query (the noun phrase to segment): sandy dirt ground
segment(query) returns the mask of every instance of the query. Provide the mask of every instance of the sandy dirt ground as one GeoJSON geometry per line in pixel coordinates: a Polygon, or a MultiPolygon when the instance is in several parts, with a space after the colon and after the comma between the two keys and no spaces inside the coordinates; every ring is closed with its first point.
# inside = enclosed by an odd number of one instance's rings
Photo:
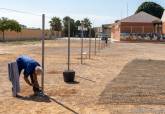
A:
{"type": "MultiPolygon", "coordinates": [[[[165,44],[161,43],[113,43],[109,46],[97,52],[97,56],[94,56],[94,48],[92,48],[92,54],[91,59],[85,59],[83,65],[80,64],[80,41],[72,41],[71,48],[72,46],[71,63],[71,68],[76,71],[76,79],[77,83],[73,84],[68,84],[64,83],[62,74],[65,69],[67,69],[67,40],[52,40],[46,41],[45,56],[45,92],[49,97],[44,99],[29,97],[33,93],[32,88],[27,85],[22,78],[23,76],[20,77],[21,83],[21,91],[20,95],[25,96],[20,99],[11,97],[11,84],[8,79],[7,63],[15,60],[20,55],[25,54],[30,56],[41,62],[41,44],[39,41],[31,42],[18,42],[0,43],[0,114],[165,114],[165,79],[164,75],[165,57],[165,44]]],[[[88,52],[88,41],[84,42],[85,51],[88,52]]],[[[94,47],[94,42],[92,42],[92,47],[94,47]]],[[[98,48],[98,41],[97,46],[98,48]]]]}

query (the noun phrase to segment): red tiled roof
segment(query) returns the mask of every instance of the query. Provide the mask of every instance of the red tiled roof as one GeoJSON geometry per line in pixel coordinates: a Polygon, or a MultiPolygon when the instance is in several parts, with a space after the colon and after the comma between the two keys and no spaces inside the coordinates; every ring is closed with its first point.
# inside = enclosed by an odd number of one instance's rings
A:
{"type": "Polygon", "coordinates": [[[141,23],[150,23],[157,22],[161,22],[161,19],[160,19],[145,12],[140,12],[138,13],[133,15],[119,21],[120,22],[128,22],[141,23]]]}

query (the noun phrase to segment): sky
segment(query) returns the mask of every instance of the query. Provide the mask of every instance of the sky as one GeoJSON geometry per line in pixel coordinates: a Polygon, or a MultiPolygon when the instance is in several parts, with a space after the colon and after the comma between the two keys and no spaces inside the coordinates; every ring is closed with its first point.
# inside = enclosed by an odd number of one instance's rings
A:
{"type": "MultiPolygon", "coordinates": [[[[46,28],[49,28],[49,22],[51,18],[51,17],[56,16],[61,18],[61,19],[66,16],[69,16],[76,20],[81,20],[86,17],[90,19],[94,27],[99,26],[103,24],[108,24],[112,23],[116,20],[132,15],[137,9],[140,4],[148,0],[0,0],[0,17],[5,17],[16,20],[20,23],[27,26],[28,27],[32,27],[41,28],[42,24],[41,17],[42,13],[46,15],[46,28]],[[4,8],[9,9],[20,11],[24,12],[23,13],[19,13],[8,10],[4,10],[4,8]],[[27,12],[28,14],[24,13],[27,12]]],[[[150,0],[157,3],[161,5],[165,8],[165,0],[150,0]]]]}

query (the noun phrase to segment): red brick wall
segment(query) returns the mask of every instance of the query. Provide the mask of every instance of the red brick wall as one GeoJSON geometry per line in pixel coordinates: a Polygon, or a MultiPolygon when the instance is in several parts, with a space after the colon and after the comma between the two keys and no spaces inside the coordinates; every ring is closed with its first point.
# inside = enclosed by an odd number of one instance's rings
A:
{"type": "MultiPolygon", "coordinates": [[[[121,33],[132,33],[130,32],[135,33],[153,33],[154,31],[154,27],[153,23],[129,23],[124,22],[120,23],[117,23],[112,26],[112,33],[111,31],[112,35],[110,36],[116,40],[122,40],[120,39],[121,37],[121,33]]],[[[163,31],[165,35],[165,22],[163,25],[163,31]]]]}
{"type": "Polygon", "coordinates": [[[121,33],[125,32],[124,33],[126,32],[131,33],[131,32],[136,33],[147,33],[154,32],[154,25],[151,23],[123,23],[122,21],[121,26],[121,33]]]}

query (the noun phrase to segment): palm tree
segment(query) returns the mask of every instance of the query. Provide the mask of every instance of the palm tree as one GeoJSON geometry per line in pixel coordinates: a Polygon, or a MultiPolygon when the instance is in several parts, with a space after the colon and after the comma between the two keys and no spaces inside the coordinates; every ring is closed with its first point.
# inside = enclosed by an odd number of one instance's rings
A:
{"type": "Polygon", "coordinates": [[[89,36],[89,31],[91,27],[91,23],[92,24],[90,20],[88,18],[84,18],[83,23],[84,23],[84,27],[88,29],[85,33],[86,36],[89,36]]]}
{"type": "Polygon", "coordinates": [[[83,23],[84,23],[84,27],[89,28],[91,27],[91,22],[88,18],[84,18],[83,23]]]}
{"type": "Polygon", "coordinates": [[[62,26],[61,19],[57,17],[53,17],[50,22],[49,22],[52,29],[52,30],[57,31],[61,31],[62,30],[62,26]]]}

